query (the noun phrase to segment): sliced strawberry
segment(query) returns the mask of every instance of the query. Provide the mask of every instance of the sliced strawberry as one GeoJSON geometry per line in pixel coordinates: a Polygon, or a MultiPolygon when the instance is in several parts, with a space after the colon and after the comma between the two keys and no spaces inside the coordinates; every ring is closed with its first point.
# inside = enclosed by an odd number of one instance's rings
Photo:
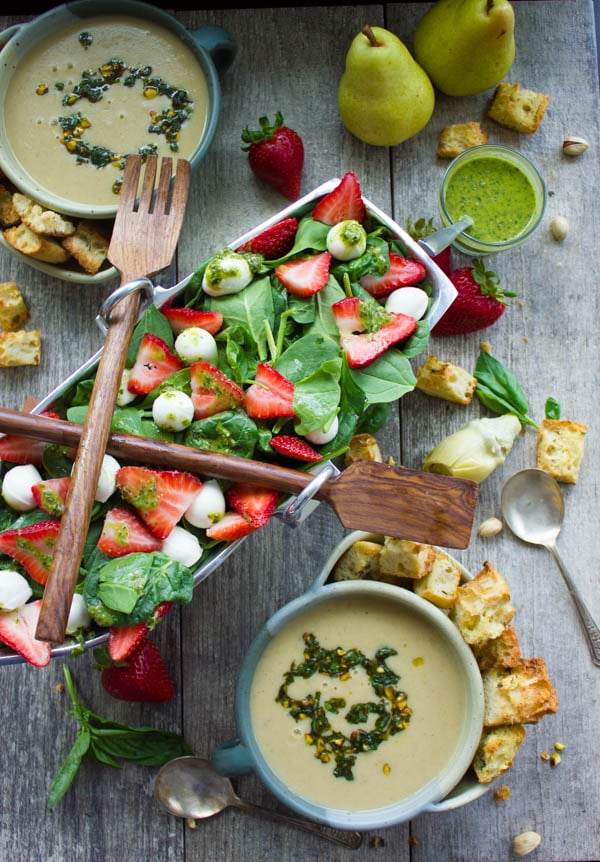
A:
{"type": "Polygon", "coordinates": [[[113,697],[127,701],[146,702],[163,702],[172,698],[174,693],[174,686],[158,649],[154,643],[145,637],[122,664],[116,664],[103,669],[101,675],[101,683],[105,690],[113,697]]]}
{"type": "Polygon", "coordinates": [[[234,541],[248,535],[257,529],[242,515],[234,511],[229,511],[217,522],[207,529],[206,534],[208,538],[219,541],[234,541]]]}
{"type": "Polygon", "coordinates": [[[381,355],[390,347],[412,334],[417,329],[417,321],[409,316],[386,311],[381,307],[369,301],[354,297],[347,297],[331,305],[340,334],[341,347],[345,352],[349,366],[355,368],[365,367],[381,355]]]}
{"type": "Polygon", "coordinates": [[[147,394],[155,388],[170,375],[183,367],[183,363],[171,350],[164,340],[151,333],[145,333],[142,337],[128,383],[128,389],[135,394],[147,394]]]}
{"type": "Polygon", "coordinates": [[[255,381],[246,391],[244,397],[244,407],[248,415],[253,418],[263,419],[279,417],[291,417],[295,415],[293,400],[294,396],[294,385],[271,366],[266,363],[261,363],[257,366],[255,381]]]}
{"type": "MultiPolygon", "coordinates": [[[[15,464],[32,464],[37,467],[41,467],[43,453],[48,445],[47,442],[12,434],[0,435],[0,459],[15,464]]],[[[56,419],[60,418],[58,414],[52,411],[43,411],[40,415],[56,419]]]]}
{"type": "Polygon", "coordinates": [[[223,315],[217,311],[204,311],[188,307],[170,307],[161,311],[168,321],[174,334],[177,335],[186,329],[192,327],[197,327],[205,330],[214,335],[221,329],[223,322],[223,315]]]}
{"type": "Polygon", "coordinates": [[[29,603],[13,611],[0,613],[0,640],[13,649],[34,666],[41,667],[48,665],[51,659],[51,643],[36,639],[35,635],[42,602],[41,599],[29,603]]]}
{"type": "Polygon", "coordinates": [[[275,260],[287,254],[293,246],[298,227],[298,221],[294,218],[286,218],[263,231],[255,237],[249,240],[238,249],[239,252],[248,252],[262,255],[265,260],[275,260]]]}
{"type": "Polygon", "coordinates": [[[64,511],[65,502],[70,482],[70,476],[45,479],[31,487],[31,493],[38,507],[50,515],[55,518],[60,518],[64,511]]]}
{"type": "Polygon", "coordinates": [[[140,517],[155,537],[162,539],[166,538],[181,518],[202,486],[201,480],[189,473],[181,471],[162,471],[139,466],[127,466],[119,469],[116,475],[116,484],[123,498],[135,508],[140,517]]]}
{"type": "Polygon", "coordinates": [[[308,462],[313,462],[321,460],[321,456],[307,441],[302,438],[290,435],[278,435],[271,438],[269,445],[278,453],[292,459],[308,462]]]}
{"type": "Polygon", "coordinates": [[[144,622],[125,626],[114,626],[109,629],[108,642],[108,650],[110,658],[115,662],[123,661],[130,656],[154,627],[159,620],[167,613],[171,606],[171,602],[162,602],[155,609],[152,623],[148,624],[144,622]]]}
{"type": "Polygon", "coordinates": [[[358,178],[354,172],[350,171],[344,175],[339,184],[318,203],[312,213],[312,218],[326,224],[333,225],[345,220],[353,219],[362,223],[365,219],[366,211],[358,178]]]}
{"type": "Polygon", "coordinates": [[[106,514],[102,532],[98,541],[98,548],[107,555],[113,557],[118,557],[137,552],[149,552],[161,549],[162,541],[152,534],[140,519],[130,511],[122,507],[114,507],[106,514]]]}
{"type": "Polygon", "coordinates": [[[322,290],[328,280],[331,257],[329,252],[325,251],[314,255],[306,256],[280,264],[274,271],[276,276],[286,289],[294,295],[302,297],[310,296],[322,290]]]}
{"type": "Polygon", "coordinates": [[[360,285],[374,297],[378,299],[386,297],[398,288],[419,283],[425,278],[427,271],[425,266],[419,261],[413,260],[391,252],[389,253],[390,267],[380,278],[371,275],[363,276],[360,280],[360,285]]]}
{"type": "Polygon", "coordinates": [[[47,520],[27,526],[6,530],[0,534],[0,551],[11,557],[21,564],[35,581],[43,585],[47,581],[60,524],[58,520],[47,520]]]}
{"type": "Polygon", "coordinates": [[[242,405],[244,400],[244,393],[242,388],[228,378],[219,368],[208,362],[202,361],[190,365],[192,395],[191,396],[194,407],[194,419],[201,419],[226,410],[231,410],[242,405]]]}
{"type": "Polygon", "coordinates": [[[236,512],[240,514],[255,528],[263,527],[273,514],[281,498],[281,494],[277,490],[254,484],[241,482],[232,484],[225,493],[227,504],[236,512]]]}

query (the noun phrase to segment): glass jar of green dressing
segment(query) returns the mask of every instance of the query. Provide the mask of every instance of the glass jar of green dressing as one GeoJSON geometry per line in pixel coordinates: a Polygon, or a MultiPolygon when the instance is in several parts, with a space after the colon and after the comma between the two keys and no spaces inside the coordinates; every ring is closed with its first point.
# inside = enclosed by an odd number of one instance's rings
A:
{"type": "Polygon", "coordinates": [[[468,214],[473,220],[473,225],[459,235],[454,245],[461,252],[472,255],[483,255],[513,248],[530,236],[540,223],[545,209],[546,199],[545,183],[535,165],[518,151],[503,145],[481,145],[468,149],[452,160],[444,175],[440,193],[440,214],[443,225],[448,226],[468,214]]]}

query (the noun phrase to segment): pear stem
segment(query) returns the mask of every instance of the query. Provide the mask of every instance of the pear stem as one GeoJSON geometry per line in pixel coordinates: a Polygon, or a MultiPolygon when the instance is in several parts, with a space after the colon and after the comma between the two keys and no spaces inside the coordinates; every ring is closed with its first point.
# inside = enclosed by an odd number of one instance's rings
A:
{"type": "Polygon", "coordinates": [[[367,24],[363,27],[361,32],[366,35],[370,42],[372,47],[378,47],[382,45],[376,38],[370,25],[367,24]]]}

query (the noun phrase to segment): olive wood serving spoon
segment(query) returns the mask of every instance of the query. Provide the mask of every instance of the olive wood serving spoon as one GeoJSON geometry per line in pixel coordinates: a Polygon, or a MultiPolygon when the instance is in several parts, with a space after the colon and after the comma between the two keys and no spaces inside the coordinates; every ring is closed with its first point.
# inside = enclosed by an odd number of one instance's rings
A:
{"type": "MultiPolygon", "coordinates": [[[[134,291],[118,302],[112,311],[90,402],[78,446],[75,462],[42,602],[36,633],[37,640],[63,643],[74,590],[77,580],[96,490],[128,347],[139,310],[139,293],[134,291]]],[[[127,156],[116,217],[107,257],[118,270],[123,284],[160,272],[170,264],[178,241],[188,196],[191,167],[187,160],[178,160],[174,180],[172,158],[162,158],[158,185],[155,191],[158,160],[153,154],[147,157],[138,200],[142,160],[140,156],[127,156]]]]}
{"type": "MultiPolygon", "coordinates": [[[[315,476],[302,471],[250,459],[122,433],[111,433],[107,438],[106,451],[117,458],[137,463],[187,471],[234,481],[246,481],[277,489],[287,494],[314,497],[329,503],[344,527],[453,548],[465,548],[469,543],[478,495],[478,485],[474,482],[366,460],[356,461],[341,472],[327,469],[331,462],[325,462],[322,471],[315,476]]],[[[76,446],[83,432],[80,425],[44,416],[0,408],[0,431],[35,438],[70,447],[76,446]]]]}

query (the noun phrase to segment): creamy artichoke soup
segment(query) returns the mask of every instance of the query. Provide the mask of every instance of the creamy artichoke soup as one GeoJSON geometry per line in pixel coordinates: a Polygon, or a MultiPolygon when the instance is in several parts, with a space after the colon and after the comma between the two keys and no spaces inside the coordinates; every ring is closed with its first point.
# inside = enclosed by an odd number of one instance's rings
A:
{"type": "Polygon", "coordinates": [[[126,154],[142,152],[189,158],[198,145],[207,121],[208,84],[193,51],[170,31],[151,22],[117,16],[101,16],[81,20],[42,41],[20,64],[12,77],[5,100],[4,117],[6,133],[16,158],[35,182],[59,197],[87,205],[115,205],[126,154]]]}
{"type": "Polygon", "coordinates": [[[250,708],[253,733],[269,767],[296,794],[313,803],[336,809],[363,810],[393,804],[417,791],[435,777],[452,758],[464,728],[467,697],[465,679],[448,641],[423,618],[389,599],[362,595],[331,597],[298,616],[273,637],[259,661],[251,687],[250,708]]]}

